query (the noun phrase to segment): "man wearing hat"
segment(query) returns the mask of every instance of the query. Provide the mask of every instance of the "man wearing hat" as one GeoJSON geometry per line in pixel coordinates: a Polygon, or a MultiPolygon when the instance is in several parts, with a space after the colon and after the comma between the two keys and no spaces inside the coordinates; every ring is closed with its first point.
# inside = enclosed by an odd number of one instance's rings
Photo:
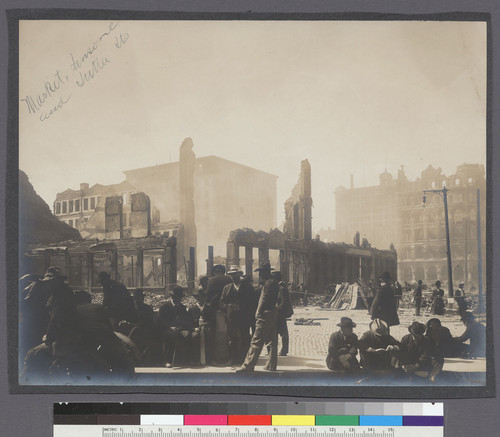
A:
{"type": "Polygon", "coordinates": [[[256,271],[260,272],[260,276],[264,282],[260,296],[256,314],[256,326],[247,355],[243,364],[236,372],[251,372],[253,371],[263,347],[267,344],[269,348],[269,352],[266,365],[264,370],[275,371],[277,367],[277,345],[278,339],[277,326],[279,285],[277,281],[272,278],[271,271],[273,270],[269,262],[262,262],[256,271]]]}
{"type": "Polygon", "coordinates": [[[250,329],[252,322],[252,310],[255,291],[252,285],[247,282],[242,282],[241,279],[243,272],[239,270],[238,266],[232,265],[226,274],[231,278],[232,282],[224,287],[221,296],[219,306],[225,315],[227,326],[228,343],[231,360],[230,364],[240,366],[244,360],[250,344],[250,329]]]}
{"type": "Polygon", "coordinates": [[[349,317],[342,317],[340,323],[336,324],[341,329],[331,335],[329,341],[328,354],[326,360],[327,366],[331,371],[346,372],[354,372],[359,370],[359,364],[356,357],[358,352],[358,339],[357,335],[353,333],[353,329],[356,325],[349,317]]]}
{"type": "Polygon", "coordinates": [[[469,339],[469,345],[463,344],[463,347],[465,355],[473,357],[486,357],[486,329],[484,325],[476,321],[473,313],[466,311],[461,318],[461,320],[467,328],[461,336],[455,338],[458,342],[463,343],[469,339]]]}
{"type": "Polygon", "coordinates": [[[399,320],[397,312],[396,300],[394,296],[394,291],[390,284],[391,277],[389,272],[384,272],[380,279],[380,285],[377,290],[375,297],[370,308],[371,320],[378,319],[384,320],[389,326],[399,325],[399,320]]]}
{"type": "Polygon", "coordinates": [[[135,323],[137,319],[137,315],[135,310],[134,301],[124,284],[114,280],[110,276],[107,272],[100,272],[99,279],[103,289],[103,305],[108,311],[111,322],[115,331],[119,329],[118,328],[120,321],[126,321],[130,323],[135,323]]]}
{"type": "Polygon", "coordinates": [[[399,353],[399,365],[406,373],[411,374],[418,372],[417,375],[426,377],[433,383],[437,375],[442,371],[444,360],[439,354],[435,346],[430,338],[425,336],[426,327],[424,324],[414,321],[408,328],[410,333],[404,336],[401,341],[401,345],[399,353]]]}
{"type": "Polygon", "coordinates": [[[454,299],[457,303],[458,307],[458,315],[463,316],[467,310],[467,304],[465,300],[465,296],[464,283],[460,283],[458,288],[455,292],[454,299]]]}
{"type": "Polygon", "coordinates": [[[435,282],[436,287],[433,291],[431,309],[431,313],[434,315],[444,315],[445,311],[445,306],[443,298],[444,296],[444,291],[441,287],[441,283],[439,280],[435,282]]]}
{"type": "Polygon", "coordinates": [[[418,285],[414,292],[413,296],[415,304],[415,316],[420,316],[420,313],[422,298],[423,283],[422,280],[418,280],[418,285]]]}
{"type": "Polygon", "coordinates": [[[181,304],[184,296],[184,288],[180,286],[175,286],[170,294],[170,299],[159,308],[159,314],[158,321],[162,333],[163,343],[163,362],[166,368],[172,368],[176,363],[187,364],[195,362],[197,355],[197,345],[198,333],[195,329],[193,318],[188,312],[185,305],[181,304]]]}
{"type": "Polygon", "coordinates": [[[219,264],[213,265],[212,272],[213,276],[208,280],[206,288],[207,300],[209,304],[214,306],[214,308],[219,309],[219,301],[222,291],[224,287],[232,282],[230,278],[225,275],[226,270],[225,266],[219,264]]]}
{"type": "Polygon", "coordinates": [[[359,341],[358,345],[360,353],[360,363],[364,370],[389,370],[395,367],[397,360],[396,354],[399,350],[399,342],[392,337],[389,333],[389,326],[384,320],[378,319],[373,319],[369,326],[370,329],[364,333],[359,341]]]}

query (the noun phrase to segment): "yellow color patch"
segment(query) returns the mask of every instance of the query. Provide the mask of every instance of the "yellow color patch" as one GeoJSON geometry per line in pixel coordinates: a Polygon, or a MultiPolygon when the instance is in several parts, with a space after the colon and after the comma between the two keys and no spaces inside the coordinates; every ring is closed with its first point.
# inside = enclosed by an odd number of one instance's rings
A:
{"type": "Polygon", "coordinates": [[[289,426],[315,426],[315,415],[272,415],[272,426],[278,425],[289,426]]]}

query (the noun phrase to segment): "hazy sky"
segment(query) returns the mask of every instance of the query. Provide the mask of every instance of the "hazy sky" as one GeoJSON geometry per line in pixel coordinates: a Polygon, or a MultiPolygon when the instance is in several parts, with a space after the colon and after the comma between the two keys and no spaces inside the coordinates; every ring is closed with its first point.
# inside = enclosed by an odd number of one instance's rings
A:
{"type": "Polygon", "coordinates": [[[20,30],[20,168],[26,172],[38,193],[52,206],[56,193],[69,188],[78,189],[80,182],[109,184],[123,181],[125,170],[178,160],[178,148],[185,137],[192,137],[196,156],[216,155],[278,175],[278,225],[282,220],[283,204],[298,178],[301,160],[308,158],[312,168],[313,200],[313,230],[334,225],[334,187],[349,184],[349,174],[354,174],[355,186],[374,185],[385,168],[394,175],[402,163],[409,178],[416,178],[428,164],[441,167],[445,173],[453,173],[460,163],[486,163],[486,23],[468,22],[357,22],[153,21],[23,21],[20,30]]]}

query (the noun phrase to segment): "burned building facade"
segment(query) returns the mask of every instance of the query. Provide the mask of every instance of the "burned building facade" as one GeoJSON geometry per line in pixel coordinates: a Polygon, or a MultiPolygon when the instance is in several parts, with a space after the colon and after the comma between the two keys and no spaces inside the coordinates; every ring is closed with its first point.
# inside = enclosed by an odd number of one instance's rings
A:
{"type": "Polygon", "coordinates": [[[268,233],[262,231],[256,232],[250,229],[241,229],[231,232],[227,244],[227,265],[244,265],[245,274],[252,276],[256,263],[271,260],[273,267],[281,272],[282,280],[296,284],[304,284],[311,292],[323,292],[329,285],[345,282],[353,282],[359,279],[375,281],[383,272],[388,271],[395,277],[397,268],[397,253],[393,250],[377,250],[366,243],[362,245],[359,240],[353,245],[342,243],[327,243],[311,238],[312,221],[311,210],[312,206],[311,189],[311,167],[306,159],[301,164],[301,171],[298,183],[292,191],[292,195],[285,203],[285,217],[284,232],[274,229],[268,233]],[[258,260],[254,259],[254,249],[258,250],[258,260]],[[271,251],[278,253],[273,262],[271,251]]]}
{"type": "MultiPolygon", "coordinates": [[[[398,253],[398,277],[400,281],[434,281],[439,279],[445,284],[448,278],[447,269],[446,235],[443,198],[438,194],[428,193],[423,207],[424,190],[439,190],[445,185],[448,189],[448,206],[453,277],[454,282],[464,282],[470,285],[477,285],[478,271],[478,193],[479,191],[480,228],[483,265],[485,267],[486,183],[484,166],[479,164],[462,164],[454,174],[445,176],[441,169],[428,166],[416,180],[410,182],[401,168],[395,180],[388,172],[382,173],[379,186],[347,189],[339,186],[336,191],[336,231],[338,236],[343,237],[351,236],[358,231],[376,245],[387,247],[393,243],[398,253]]],[[[483,266],[483,278],[485,278],[485,271],[483,266]]]]}

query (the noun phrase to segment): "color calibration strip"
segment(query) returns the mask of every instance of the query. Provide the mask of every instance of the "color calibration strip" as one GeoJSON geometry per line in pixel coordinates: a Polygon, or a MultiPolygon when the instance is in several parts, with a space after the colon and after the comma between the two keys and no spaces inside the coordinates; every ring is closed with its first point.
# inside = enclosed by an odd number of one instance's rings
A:
{"type": "Polygon", "coordinates": [[[225,404],[221,403],[209,404],[161,404],[157,405],[153,404],[54,404],[54,425],[130,425],[181,426],[364,426],[407,427],[422,426],[443,427],[443,403],[378,403],[343,403],[339,402],[323,403],[308,403],[225,404]],[[179,407],[191,414],[179,414],[179,407]],[[260,413],[267,408],[267,414],[260,413]],[[224,410],[225,414],[220,414],[224,410]]]}

